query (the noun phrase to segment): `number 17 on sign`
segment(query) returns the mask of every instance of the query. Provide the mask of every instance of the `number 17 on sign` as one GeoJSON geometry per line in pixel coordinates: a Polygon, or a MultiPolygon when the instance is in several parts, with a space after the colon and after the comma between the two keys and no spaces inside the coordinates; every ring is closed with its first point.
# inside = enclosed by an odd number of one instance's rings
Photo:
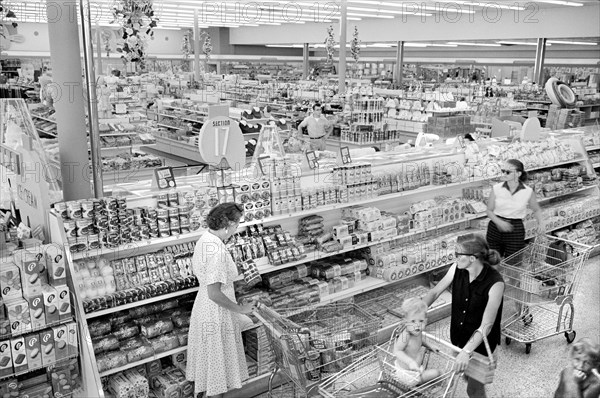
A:
{"type": "Polygon", "coordinates": [[[227,125],[223,127],[217,127],[217,133],[215,139],[215,154],[219,156],[225,156],[227,148],[229,137],[230,129],[227,125]],[[222,140],[222,146],[220,144],[222,140]]]}

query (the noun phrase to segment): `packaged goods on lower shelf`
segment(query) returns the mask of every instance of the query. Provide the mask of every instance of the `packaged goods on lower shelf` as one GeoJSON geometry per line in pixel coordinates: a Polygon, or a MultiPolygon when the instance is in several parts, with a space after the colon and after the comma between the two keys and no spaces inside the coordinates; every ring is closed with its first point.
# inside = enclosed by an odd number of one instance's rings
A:
{"type": "Polygon", "coordinates": [[[431,172],[427,165],[419,166],[414,166],[414,168],[405,169],[404,166],[400,167],[392,166],[385,171],[374,173],[374,177],[378,183],[378,191],[379,195],[384,195],[399,192],[417,189],[421,187],[431,185],[431,172]]]}
{"type": "Polygon", "coordinates": [[[556,237],[563,239],[591,246],[594,246],[600,243],[600,237],[597,231],[595,230],[593,220],[587,220],[576,224],[572,226],[572,229],[567,228],[558,230],[553,233],[556,237]]]}
{"type": "Polygon", "coordinates": [[[0,396],[5,397],[59,397],[70,396],[74,390],[80,387],[81,383],[81,376],[79,372],[79,364],[77,359],[63,360],[55,366],[48,370],[39,370],[33,373],[24,374],[20,376],[12,378],[3,378],[0,382],[0,396]]]}
{"type": "Polygon", "coordinates": [[[88,327],[94,351],[99,372],[101,373],[152,357],[158,354],[169,351],[178,347],[185,347],[187,343],[187,335],[189,331],[189,319],[191,315],[192,303],[184,298],[169,300],[143,306],[137,307],[88,322],[88,327]]]}

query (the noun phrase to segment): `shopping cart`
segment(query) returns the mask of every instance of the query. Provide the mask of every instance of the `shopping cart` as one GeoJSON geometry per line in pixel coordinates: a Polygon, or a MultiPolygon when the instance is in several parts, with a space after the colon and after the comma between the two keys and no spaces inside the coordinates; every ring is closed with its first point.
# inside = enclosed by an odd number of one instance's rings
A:
{"type": "MultiPolygon", "coordinates": [[[[381,398],[406,398],[410,397],[437,398],[453,397],[457,386],[457,379],[459,374],[454,368],[455,357],[462,350],[445,341],[427,333],[423,332],[423,342],[426,349],[422,364],[427,369],[435,369],[439,370],[439,376],[425,383],[417,385],[408,385],[404,377],[398,377],[393,350],[394,341],[398,329],[395,329],[389,342],[377,347],[334,376],[323,382],[319,387],[319,393],[326,398],[374,397],[381,398]]],[[[485,384],[492,383],[496,366],[486,337],[484,341],[489,357],[474,353],[465,372],[466,376],[471,377],[485,384]]]]}
{"type": "Polygon", "coordinates": [[[265,305],[260,305],[254,313],[259,320],[264,324],[267,337],[273,350],[276,366],[269,379],[269,394],[271,394],[274,376],[280,371],[297,387],[297,393],[308,396],[315,391],[320,381],[336,373],[373,348],[377,342],[377,333],[381,324],[380,319],[367,313],[354,304],[344,304],[338,303],[312,308],[286,309],[286,317],[265,305]]]}
{"type": "Polygon", "coordinates": [[[573,297],[579,284],[582,267],[594,247],[550,236],[540,236],[525,248],[502,261],[498,270],[503,276],[505,284],[504,304],[505,308],[502,321],[502,333],[505,337],[506,345],[510,344],[513,339],[526,344],[526,353],[530,354],[532,342],[563,333],[569,344],[575,339],[576,333],[573,329],[574,308],[573,297]]]}

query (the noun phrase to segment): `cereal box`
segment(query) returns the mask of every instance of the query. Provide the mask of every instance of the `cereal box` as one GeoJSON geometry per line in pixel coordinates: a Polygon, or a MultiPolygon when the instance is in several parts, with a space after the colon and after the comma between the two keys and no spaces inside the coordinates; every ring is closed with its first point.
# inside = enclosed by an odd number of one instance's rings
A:
{"type": "Polygon", "coordinates": [[[42,362],[45,367],[56,362],[55,350],[54,337],[54,333],[52,329],[47,329],[40,332],[40,338],[42,358],[42,362]]]}
{"type": "Polygon", "coordinates": [[[56,286],[66,284],[66,268],[64,258],[63,251],[60,245],[54,244],[49,244],[45,246],[45,262],[47,270],[49,284],[56,286]]]}
{"type": "Polygon", "coordinates": [[[15,252],[14,257],[15,261],[21,272],[21,278],[23,294],[31,295],[40,293],[42,289],[42,286],[40,278],[40,268],[39,263],[35,254],[24,250],[15,252]]]}
{"type": "Polygon", "coordinates": [[[11,339],[11,346],[14,372],[16,373],[28,370],[28,365],[25,345],[24,338],[22,336],[11,339]]]}
{"type": "Polygon", "coordinates": [[[46,285],[42,285],[42,292],[44,303],[44,311],[46,319],[47,324],[53,324],[59,321],[58,299],[58,295],[56,290],[52,286],[46,285]]]}
{"type": "Polygon", "coordinates": [[[72,394],[72,380],[70,371],[68,367],[61,367],[50,372],[50,377],[52,385],[52,389],[54,393],[54,397],[61,397],[72,394]]]}
{"type": "Polygon", "coordinates": [[[22,290],[20,272],[19,268],[14,264],[2,264],[0,267],[0,292],[4,301],[16,298],[22,297],[22,290]]]}
{"type": "Polygon", "coordinates": [[[57,306],[58,308],[59,319],[62,320],[71,318],[71,308],[70,291],[67,285],[54,286],[57,292],[58,300],[57,306]]]}
{"type": "Polygon", "coordinates": [[[67,358],[69,354],[67,329],[66,325],[60,325],[52,328],[54,334],[55,356],[57,361],[67,358]]]}
{"type": "Polygon", "coordinates": [[[30,369],[41,368],[43,364],[42,361],[40,337],[38,333],[32,333],[24,336],[25,346],[28,364],[30,369]]]}
{"type": "Polygon", "coordinates": [[[12,354],[9,340],[4,341],[0,341],[0,377],[4,377],[13,373],[13,367],[12,354]]]}
{"type": "Polygon", "coordinates": [[[30,313],[31,327],[34,329],[38,329],[46,325],[45,311],[44,308],[43,297],[41,293],[34,295],[28,295],[24,297],[28,304],[30,313]]]}
{"type": "Polygon", "coordinates": [[[13,300],[5,303],[8,315],[9,320],[11,325],[11,332],[14,334],[26,332],[31,330],[31,323],[29,306],[28,302],[21,298],[22,299],[13,300]]]}
{"type": "Polygon", "coordinates": [[[67,330],[68,356],[74,356],[78,354],[78,331],[76,322],[71,322],[66,325],[67,330]]]}

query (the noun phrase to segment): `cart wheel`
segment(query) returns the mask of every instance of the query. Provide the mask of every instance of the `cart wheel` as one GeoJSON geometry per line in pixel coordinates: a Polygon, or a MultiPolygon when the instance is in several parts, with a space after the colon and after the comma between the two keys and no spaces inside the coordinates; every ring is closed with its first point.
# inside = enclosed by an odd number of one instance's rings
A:
{"type": "Polygon", "coordinates": [[[506,337],[505,340],[505,342],[507,346],[511,344],[512,340],[512,338],[508,337],[506,337]]]}
{"type": "Polygon", "coordinates": [[[566,339],[569,344],[573,342],[574,341],[576,336],[576,332],[574,331],[570,331],[572,332],[565,332],[564,334],[566,339]]]}
{"type": "Polygon", "coordinates": [[[532,347],[531,343],[527,343],[525,349],[526,354],[530,354],[531,350],[531,345],[532,347]]]}

